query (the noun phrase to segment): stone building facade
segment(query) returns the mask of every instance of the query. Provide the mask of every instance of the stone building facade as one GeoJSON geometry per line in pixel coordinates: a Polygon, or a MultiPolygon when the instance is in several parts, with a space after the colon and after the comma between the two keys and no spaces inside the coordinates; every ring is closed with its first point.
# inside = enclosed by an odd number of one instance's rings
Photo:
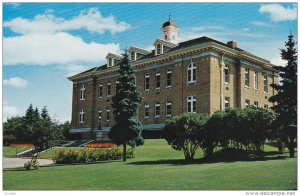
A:
{"type": "MultiPolygon", "coordinates": [[[[236,42],[232,41],[225,43],[206,37],[201,37],[183,42],[177,44],[177,24],[169,20],[162,25],[162,38],[157,38],[153,44],[155,49],[151,51],[132,46],[128,50],[132,65],[135,71],[136,84],[142,94],[143,100],[139,107],[138,116],[145,130],[150,129],[161,129],[166,119],[179,115],[185,112],[192,112],[212,114],[216,111],[231,107],[238,107],[242,108],[251,106],[267,108],[273,106],[267,99],[276,93],[269,85],[278,82],[278,74],[269,61],[238,48],[236,42]]],[[[107,64],[94,68],[68,78],[73,82],[72,120],[70,133],[81,134],[84,139],[106,140],[109,129],[113,124],[113,112],[111,107],[112,99],[116,92],[116,84],[118,80],[118,65],[122,56],[110,53],[106,56],[107,64]]]]}

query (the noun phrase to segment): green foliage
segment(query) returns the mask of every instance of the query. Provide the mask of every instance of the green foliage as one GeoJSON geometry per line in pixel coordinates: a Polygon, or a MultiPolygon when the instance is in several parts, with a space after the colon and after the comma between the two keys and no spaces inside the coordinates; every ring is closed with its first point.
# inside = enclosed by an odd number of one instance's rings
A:
{"type": "Polygon", "coordinates": [[[115,144],[119,145],[123,145],[124,149],[123,160],[126,161],[126,143],[132,147],[145,144],[141,135],[142,128],[141,124],[136,118],[138,107],[142,99],[140,93],[135,85],[135,81],[134,72],[130,64],[128,57],[127,50],[123,55],[123,59],[121,60],[119,72],[120,75],[119,82],[117,85],[117,91],[116,95],[112,99],[112,105],[114,114],[115,124],[111,129],[109,136],[115,144]]]}
{"type": "MultiPolygon", "coordinates": [[[[77,149],[61,150],[55,153],[53,157],[53,160],[58,164],[80,163],[86,163],[99,161],[120,160],[122,157],[122,149],[115,147],[111,148],[96,148],[90,149],[92,148],[81,149],[77,149]]],[[[135,156],[135,152],[134,148],[127,149],[127,158],[134,158],[135,156]]]]}
{"type": "Polygon", "coordinates": [[[183,150],[184,154],[186,160],[193,160],[195,153],[199,146],[198,142],[198,138],[203,138],[204,125],[205,125],[209,117],[209,116],[204,114],[186,113],[182,114],[182,115],[174,117],[171,119],[166,121],[166,124],[163,131],[163,137],[167,140],[168,144],[172,146],[173,149],[178,150],[183,150]]]}
{"type": "Polygon", "coordinates": [[[279,72],[280,79],[281,79],[279,84],[272,84],[272,87],[279,92],[275,95],[268,99],[275,104],[272,108],[278,115],[273,127],[276,127],[277,134],[274,134],[280,137],[280,139],[276,141],[280,143],[283,142],[289,149],[291,157],[294,157],[294,149],[296,146],[295,141],[297,138],[297,56],[296,41],[295,43],[292,33],[288,37],[288,41],[285,43],[286,49],[281,49],[281,58],[286,61],[287,61],[287,65],[284,67],[279,66],[277,68],[279,72]]]}

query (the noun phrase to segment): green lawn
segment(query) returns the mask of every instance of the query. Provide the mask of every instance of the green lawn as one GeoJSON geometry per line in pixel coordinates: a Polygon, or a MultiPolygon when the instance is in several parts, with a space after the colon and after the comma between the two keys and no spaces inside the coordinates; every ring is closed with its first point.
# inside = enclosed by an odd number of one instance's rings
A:
{"type": "MultiPolygon", "coordinates": [[[[191,164],[186,164],[183,160],[183,153],[172,149],[164,140],[146,140],[144,146],[137,148],[136,158],[130,159],[125,163],[118,161],[93,164],[60,166],[42,167],[37,171],[31,171],[17,170],[11,171],[7,170],[3,172],[3,186],[4,190],[279,190],[296,189],[297,179],[297,158],[286,158],[280,155],[273,155],[263,160],[254,161],[219,162],[211,163],[199,162],[191,164]]],[[[275,150],[268,145],[267,150],[275,150]]],[[[199,153],[197,158],[201,157],[201,153],[199,153]]]]}
{"type": "Polygon", "coordinates": [[[18,153],[31,149],[30,147],[22,147],[18,148],[14,147],[3,147],[3,156],[8,157],[16,157],[16,149],[18,153]]]}

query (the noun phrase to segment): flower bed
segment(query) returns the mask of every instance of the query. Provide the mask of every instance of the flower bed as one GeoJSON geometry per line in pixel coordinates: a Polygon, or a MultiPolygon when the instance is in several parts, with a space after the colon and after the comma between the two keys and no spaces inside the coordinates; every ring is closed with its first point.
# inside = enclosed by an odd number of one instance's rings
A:
{"type": "Polygon", "coordinates": [[[116,145],[112,143],[92,143],[84,145],[84,147],[95,148],[104,148],[115,147],[116,145]]]}
{"type": "MultiPolygon", "coordinates": [[[[53,158],[54,162],[58,164],[79,163],[86,163],[100,161],[116,160],[120,160],[122,158],[122,154],[123,150],[122,148],[112,147],[114,148],[104,148],[84,149],[76,149],[64,150],[56,151],[53,158]]],[[[129,148],[128,150],[127,148],[127,157],[128,159],[136,157],[135,156],[135,151],[133,148],[129,148]]]]}
{"type": "Polygon", "coordinates": [[[32,144],[13,144],[9,145],[9,147],[34,147],[34,145],[32,144]]]}

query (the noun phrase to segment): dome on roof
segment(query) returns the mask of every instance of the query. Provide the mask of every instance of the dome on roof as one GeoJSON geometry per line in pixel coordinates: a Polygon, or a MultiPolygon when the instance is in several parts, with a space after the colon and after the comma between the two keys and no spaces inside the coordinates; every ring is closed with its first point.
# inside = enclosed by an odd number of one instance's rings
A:
{"type": "Polygon", "coordinates": [[[169,20],[170,21],[168,21],[164,23],[163,22],[162,28],[169,26],[173,26],[176,27],[176,23],[169,20]]]}

